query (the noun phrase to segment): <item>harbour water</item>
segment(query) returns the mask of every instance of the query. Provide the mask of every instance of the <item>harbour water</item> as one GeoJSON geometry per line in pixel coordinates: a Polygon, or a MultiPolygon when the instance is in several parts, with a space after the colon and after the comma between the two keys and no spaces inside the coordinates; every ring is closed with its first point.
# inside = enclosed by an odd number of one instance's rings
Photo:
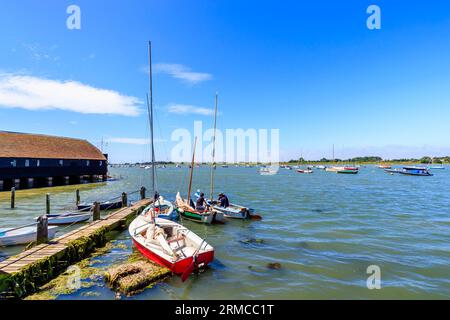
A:
{"type": "MultiPolygon", "coordinates": [[[[216,193],[225,192],[233,202],[254,208],[256,213],[263,216],[263,221],[230,221],[225,225],[206,226],[187,221],[183,223],[215,247],[215,260],[203,274],[191,276],[184,284],[178,277],[173,277],[135,296],[123,299],[405,299],[450,299],[450,168],[435,171],[433,177],[415,177],[399,175],[389,175],[374,166],[363,167],[358,175],[343,175],[317,170],[312,174],[299,174],[292,170],[280,169],[279,174],[272,176],[260,176],[255,168],[231,167],[216,170],[216,193]],[[381,271],[381,289],[368,290],[367,285],[367,267],[377,265],[381,271]],[[269,263],[279,263],[282,268],[268,268],[269,263]]],[[[0,227],[6,227],[26,224],[45,212],[45,193],[51,193],[52,212],[60,212],[74,207],[76,186],[18,191],[15,210],[9,209],[9,193],[0,193],[0,227]]],[[[138,168],[111,168],[110,174],[123,176],[124,180],[84,186],[80,189],[82,201],[106,200],[127,192],[138,190],[142,184],[150,188],[150,171],[138,168]]],[[[176,191],[186,194],[188,173],[186,168],[167,167],[158,171],[159,192],[169,200],[174,200],[176,191]]],[[[127,231],[116,235],[115,243],[121,244],[108,253],[95,259],[94,267],[104,268],[124,260],[133,250],[127,231]]],[[[92,284],[72,293],[60,295],[57,299],[114,299],[116,294],[106,287],[101,278],[88,279],[92,284]]],[[[209,167],[202,167],[195,170],[193,190],[200,189],[209,194],[209,167]]],[[[18,252],[24,247],[0,248],[0,259],[18,252]]],[[[133,202],[139,195],[135,193],[129,197],[133,202]]],[[[71,229],[61,227],[60,234],[71,229]]]]}

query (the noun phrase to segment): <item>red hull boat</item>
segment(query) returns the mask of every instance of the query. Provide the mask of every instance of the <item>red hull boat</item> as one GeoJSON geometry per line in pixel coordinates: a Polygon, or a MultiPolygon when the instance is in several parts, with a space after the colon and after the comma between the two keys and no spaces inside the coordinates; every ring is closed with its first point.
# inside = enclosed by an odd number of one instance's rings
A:
{"type": "Polygon", "coordinates": [[[175,275],[181,275],[183,282],[195,270],[206,267],[214,258],[214,248],[207,243],[193,232],[178,223],[166,219],[156,218],[153,220],[141,215],[136,218],[130,225],[129,232],[137,249],[147,258],[152,261],[171,270],[175,275]]]}

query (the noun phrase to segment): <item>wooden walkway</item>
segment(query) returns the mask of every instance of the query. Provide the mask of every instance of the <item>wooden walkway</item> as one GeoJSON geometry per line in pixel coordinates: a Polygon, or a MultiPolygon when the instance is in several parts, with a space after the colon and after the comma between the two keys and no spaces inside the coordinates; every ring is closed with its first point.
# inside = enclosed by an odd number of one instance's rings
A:
{"type": "Polygon", "coordinates": [[[148,199],[144,199],[128,207],[120,209],[105,217],[100,220],[92,222],[52,240],[47,244],[42,244],[25,251],[4,261],[0,262],[0,288],[5,286],[5,281],[10,281],[10,293],[17,297],[21,297],[32,293],[29,288],[35,288],[47,282],[61,273],[69,266],[88,256],[93,250],[106,244],[106,233],[113,230],[125,228],[133,218],[152,202],[148,199]],[[16,290],[12,287],[27,281],[34,282],[29,285],[25,283],[22,288],[16,290]]]}

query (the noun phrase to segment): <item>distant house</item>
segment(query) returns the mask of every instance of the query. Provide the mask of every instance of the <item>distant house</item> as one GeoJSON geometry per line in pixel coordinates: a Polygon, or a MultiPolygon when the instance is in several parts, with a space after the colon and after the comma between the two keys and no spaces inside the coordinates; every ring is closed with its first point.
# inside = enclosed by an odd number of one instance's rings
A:
{"type": "Polygon", "coordinates": [[[81,179],[86,178],[93,180],[100,177],[105,180],[107,176],[107,156],[86,140],[43,135],[0,131],[0,189],[8,190],[13,186],[18,186],[22,188],[79,183],[81,179]]]}

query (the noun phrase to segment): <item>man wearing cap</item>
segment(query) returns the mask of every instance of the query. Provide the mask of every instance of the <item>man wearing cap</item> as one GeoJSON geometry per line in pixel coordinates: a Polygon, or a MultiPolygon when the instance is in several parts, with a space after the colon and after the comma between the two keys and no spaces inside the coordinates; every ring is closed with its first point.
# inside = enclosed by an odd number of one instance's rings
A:
{"type": "Polygon", "coordinates": [[[220,193],[218,199],[219,202],[221,207],[226,208],[230,206],[229,201],[226,195],[222,193],[220,193]]]}

